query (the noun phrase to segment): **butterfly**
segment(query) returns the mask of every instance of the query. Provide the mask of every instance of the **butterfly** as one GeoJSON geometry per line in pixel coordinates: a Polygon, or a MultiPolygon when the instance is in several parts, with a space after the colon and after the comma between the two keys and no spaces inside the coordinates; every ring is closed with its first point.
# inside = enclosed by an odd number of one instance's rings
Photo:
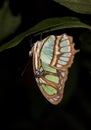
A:
{"type": "Polygon", "coordinates": [[[64,90],[66,79],[67,81],[68,73],[68,68],[70,68],[73,62],[74,56],[79,50],[75,50],[74,47],[75,43],[73,43],[73,37],[66,34],[63,34],[58,36],[52,35],[51,35],[47,37],[40,41],[35,42],[34,45],[29,53],[31,54],[29,55],[33,55],[33,69],[36,81],[41,92],[48,101],[53,104],[56,105],[60,103],[63,97],[64,90]]]}

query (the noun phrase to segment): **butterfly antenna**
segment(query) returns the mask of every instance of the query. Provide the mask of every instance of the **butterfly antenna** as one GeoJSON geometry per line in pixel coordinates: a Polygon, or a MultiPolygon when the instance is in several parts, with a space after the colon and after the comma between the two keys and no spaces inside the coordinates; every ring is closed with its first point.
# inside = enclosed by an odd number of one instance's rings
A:
{"type": "Polygon", "coordinates": [[[42,41],[43,32],[42,34],[41,32],[40,37],[40,41],[42,41]]]}
{"type": "Polygon", "coordinates": [[[26,65],[23,70],[21,74],[21,76],[22,78],[24,74],[28,67],[30,60],[28,60],[26,65]]]}
{"type": "MultiPolygon", "coordinates": [[[[23,76],[26,70],[27,70],[30,60],[29,58],[21,74],[21,77],[23,77],[23,76]]],[[[30,44],[31,51],[33,46],[33,43],[32,43],[32,37],[30,38],[29,43],[30,44]]],[[[31,52],[32,53],[32,51],[31,52]]],[[[31,54],[31,55],[33,55],[31,54]]]]}
{"type": "Polygon", "coordinates": [[[32,36],[30,40],[29,39],[30,47],[31,49],[33,47],[32,36]]]}

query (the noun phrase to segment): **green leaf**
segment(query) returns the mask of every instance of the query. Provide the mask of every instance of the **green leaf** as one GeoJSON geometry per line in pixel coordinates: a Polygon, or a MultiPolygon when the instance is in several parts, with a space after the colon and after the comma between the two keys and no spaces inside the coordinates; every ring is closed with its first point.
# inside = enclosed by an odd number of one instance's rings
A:
{"type": "Polygon", "coordinates": [[[91,14],[91,0],[52,0],[56,2],[57,2],[62,5],[68,8],[73,11],[77,12],[78,13],[87,14],[91,14]]]}
{"type": "Polygon", "coordinates": [[[13,33],[14,33],[14,32],[18,27],[20,25],[21,19],[20,15],[16,16],[13,16],[11,10],[10,10],[8,5],[8,1],[5,1],[3,6],[0,10],[0,41],[4,39],[6,37],[13,33]]]}
{"type": "Polygon", "coordinates": [[[14,47],[20,43],[24,38],[30,35],[31,35],[35,36],[40,34],[43,33],[57,30],[71,28],[84,28],[91,29],[91,26],[85,24],[81,22],[78,18],[72,17],[60,17],[62,18],[58,17],[60,18],[50,18],[42,21],[36,25],[25,32],[24,32],[21,34],[17,36],[13,39],[7,43],[1,46],[0,48],[0,52],[6,49],[8,49],[14,47]]]}

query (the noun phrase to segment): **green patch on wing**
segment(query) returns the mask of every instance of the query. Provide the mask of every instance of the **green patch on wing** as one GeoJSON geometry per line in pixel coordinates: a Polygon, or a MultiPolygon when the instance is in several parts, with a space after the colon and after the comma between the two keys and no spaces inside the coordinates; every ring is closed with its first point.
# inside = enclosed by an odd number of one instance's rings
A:
{"type": "Polygon", "coordinates": [[[65,53],[61,56],[70,57],[71,55],[71,53],[65,53]]]}
{"type": "Polygon", "coordinates": [[[52,75],[46,75],[45,77],[46,79],[55,83],[59,83],[59,77],[52,75]]]}
{"type": "Polygon", "coordinates": [[[60,65],[66,65],[67,63],[67,62],[60,60],[60,65]]]}
{"type": "Polygon", "coordinates": [[[47,64],[46,65],[43,61],[42,63],[42,68],[46,71],[54,73],[58,72],[56,71],[57,70],[51,67],[47,64]]]}
{"type": "Polygon", "coordinates": [[[69,46],[67,46],[62,48],[61,47],[61,52],[69,52],[70,50],[69,51],[69,46]]]}
{"type": "Polygon", "coordinates": [[[42,48],[41,52],[40,57],[42,61],[43,62],[47,64],[50,64],[53,56],[54,47],[55,37],[54,35],[51,35],[45,42],[42,48]]]}
{"type": "Polygon", "coordinates": [[[63,46],[67,46],[68,44],[69,43],[65,40],[66,41],[61,41],[60,44],[61,48],[63,46]]]}
{"type": "Polygon", "coordinates": [[[48,95],[53,95],[57,93],[57,90],[51,86],[49,85],[45,85],[43,84],[40,86],[42,90],[43,89],[48,95]]]}
{"type": "Polygon", "coordinates": [[[62,56],[58,59],[65,61],[69,61],[69,58],[67,57],[62,57],[62,56]]]}
{"type": "Polygon", "coordinates": [[[43,63],[44,62],[46,64],[50,64],[52,59],[52,58],[51,54],[46,54],[45,52],[41,51],[41,53],[40,57],[43,63]]]}

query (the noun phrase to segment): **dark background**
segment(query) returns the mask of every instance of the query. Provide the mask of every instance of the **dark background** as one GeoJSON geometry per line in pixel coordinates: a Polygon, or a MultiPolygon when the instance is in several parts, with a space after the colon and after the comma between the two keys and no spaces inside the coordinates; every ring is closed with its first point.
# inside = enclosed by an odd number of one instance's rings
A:
{"type": "MultiPolygon", "coordinates": [[[[87,39],[86,38],[83,44],[78,37],[82,34],[83,36],[88,33],[88,36],[91,36],[91,31],[84,29],[67,29],[62,30],[46,33],[48,34],[43,34],[43,38],[51,33],[56,35],[61,34],[65,32],[69,35],[72,35],[74,38],[74,42],[76,43],[75,48],[81,51],[75,55],[74,62],[72,66],[69,70],[69,74],[68,79],[65,86],[64,97],[62,101],[59,105],[55,106],[51,104],[44,98],[39,89],[37,85],[33,74],[32,65],[32,58],[29,59],[28,53],[31,48],[30,42],[31,38],[29,37],[25,38],[19,45],[15,47],[0,53],[0,109],[1,107],[0,113],[1,123],[0,127],[5,128],[29,128],[32,130],[42,129],[44,130],[53,129],[65,130],[63,129],[85,130],[90,129],[91,115],[90,89],[91,85],[91,41],[90,43],[91,38],[87,39]],[[23,75],[21,75],[27,63],[29,63],[23,75]]],[[[16,36],[16,35],[25,31],[42,20],[48,18],[53,17],[72,16],[80,18],[82,21],[91,25],[90,15],[84,15],[73,12],[66,8],[50,0],[35,0],[37,1],[31,0],[9,0],[9,6],[12,11],[13,15],[21,14],[22,18],[21,24],[14,34],[10,35],[8,38],[4,39],[1,44],[11,39],[16,36]]],[[[32,41],[40,40],[40,36],[36,37],[32,37],[32,41]]],[[[4,1],[0,1],[0,6],[1,8],[4,1]]]]}

